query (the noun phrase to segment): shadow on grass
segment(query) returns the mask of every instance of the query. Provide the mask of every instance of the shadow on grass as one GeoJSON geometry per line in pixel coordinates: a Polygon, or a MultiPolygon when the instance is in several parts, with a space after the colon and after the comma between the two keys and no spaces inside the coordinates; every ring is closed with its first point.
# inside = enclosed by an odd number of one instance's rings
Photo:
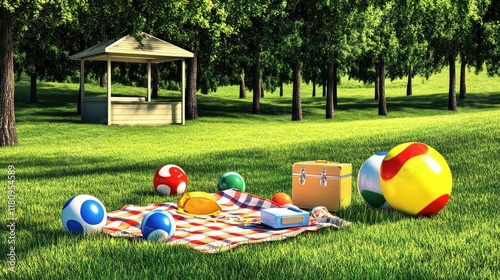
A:
{"type": "MultiPolygon", "coordinates": [[[[448,93],[437,93],[436,94],[390,97],[386,98],[388,113],[408,111],[415,116],[446,114],[448,111],[448,93]]],[[[250,98],[233,100],[218,97],[214,94],[200,99],[199,105],[199,115],[205,117],[211,118],[216,117],[239,118],[243,117],[248,118],[263,118],[258,115],[252,114],[252,101],[250,98]]],[[[459,110],[463,108],[486,109],[492,109],[497,107],[500,103],[500,93],[483,93],[481,94],[469,94],[466,99],[460,99],[457,95],[457,105],[459,110]]],[[[378,112],[378,101],[368,98],[365,99],[355,98],[339,95],[338,104],[334,109],[336,111],[343,111],[378,112]]],[[[263,97],[260,106],[260,116],[291,116],[291,99],[287,97],[274,98],[269,101],[263,97]]],[[[323,97],[306,97],[301,100],[303,113],[323,118],[326,102],[323,97]]]]}
{"type": "MultiPolygon", "coordinates": [[[[29,103],[29,82],[16,83],[16,95],[15,95],[17,122],[56,122],[79,123],[80,119],[77,113],[78,91],[73,84],[56,84],[38,82],[38,103],[29,103]]],[[[227,95],[219,96],[215,93],[207,95],[198,95],[198,106],[199,116],[205,118],[240,118],[260,120],[268,120],[270,116],[281,117],[285,116],[291,119],[292,101],[290,96],[280,97],[274,94],[269,94],[261,99],[260,106],[260,114],[252,114],[252,98],[251,94],[244,99],[235,98],[227,98],[227,95]]],[[[448,110],[448,93],[436,93],[432,94],[405,96],[407,95],[386,97],[388,114],[396,112],[405,112],[411,116],[446,114],[448,110]]],[[[371,98],[350,97],[348,93],[344,94],[340,91],[338,97],[338,105],[334,107],[334,111],[358,112],[358,114],[349,114],[344,116],[345,120],[356,119],[367,113],[378,114],[378,101],[371,98]]],[[[494,93],[469,93],[466,99],[461,100],[457,94],[457,102],[458,108],[490,109],[497,107],[500,103],[500,92],[494,93]]],[[[313,97],[304,93],[301,99],[303,114],[310,118],[324,119],[326,103],[325,98],[320,95],[313,97]]],[[[160,100],[178,99],[178,96],[160,96],[160,100]]],[[[93,95],[92,91],[87,94],[93,95]]]]}

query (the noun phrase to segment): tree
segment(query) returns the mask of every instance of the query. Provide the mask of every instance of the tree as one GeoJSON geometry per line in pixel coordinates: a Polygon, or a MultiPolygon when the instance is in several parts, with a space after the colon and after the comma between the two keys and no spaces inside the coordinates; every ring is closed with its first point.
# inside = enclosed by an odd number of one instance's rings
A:
{"type": "Polygon", "coordinates": [[[215,66],[222,50],[221,43],[226,37],[234,32],[233,26],[229,24],[227,19],[229,15],[228,10],[232,8],[235,4],[231,2],[206,0],[200,1],[167,1],[149,0],[149,17],[154,18],[153,22],[150,26],[158,30],[177,45],[187,48],[195,54],[194,58],[189,63],[189,72],[188,87],[186,93],[186,119],[198,119],[196,91],[200,83],[201,92],[205,94],[215,90],[220,82],[221,75],[217,74],[215,66]],[[157,13],[159,7],[163,7],[163,15],[157,13]],[[165,22],[165,18],[173,19],[165,22]]]}
{"type": "MultiPolygon", "coordinates": [[[[278,12],[279,18],[282,21],[274,21],[278,23],[275,27],[279,33],[274,34],[283,34],[277,38],[280,40],[278,51],[284,61],[289,61],[289,67],[293,69],[292,79],[293,83],[292,102],[292,121],[299,121],[303,119],[301,97],[301,84],[302,80],[301,76],[302,60],[305,46],[302,38],[304,38],[305,34],[304,26],[308,24],[308,20],[305,6],[307,4],[299,0],[295,1],[290,1],[286,2],[284,13],[278,12]]],[[[283,5],[279,7],[284,7],[283,5]]]]}
{"type": "Polygon", "coordinates": [[[378,68],[379,78],[379,85],[378,90],[379,98],[378,111],[378,115],[383,115],[383,116],[387,115],[387,108],[385,94],[385,73],[386,65],[384,61],[380,61],[377,67],[378,68]]]}
{"type": "Polygon", "coordinates": [[[423,30],[426,24],[424,14],[425,10],[422,1],[400,0],[397,5],[393,5],[392,9],[393,19],[393,25],[398,42],[399,48],[396,49],[396,55],[393,62],[389,64],[389,71],[391,79],[407,77],[407,84],[406,95],[409,96],[413,94],[412,80],[415,75],[420,74],[429,77],[434,70],[430,67],[429,60],[428,43],[425,38],[423,30]]]}
{"type": "Polygon", "coordinates": [[[78,2],[66,2],[43,0],[24,1],[16,0],[8,1],[4,1],[0,2],[0,146],[16,145],[18,142],[16,128],[16,123],[14,109],[14,76],[13,59],[14,55],[13,36],[22,30],[26,29],[27,21],[37,17],[47,9],[55,12],[59,14],[56,20],[63,22],[69,22],[73,20],[73,15],[77,12],[78,2]]]}
{"type": "Polygon", "coordinates": [[[293,83],[292,106],[292,120],[297,121],[299,121],[303,119],[302,111],[301,98],[301,92],[300,85],[302,81],[301,76],[301,65],[302,63],[297,59],[294,66],[293,67],[293,83]]]}
{"type": "Polygon", "coordinates": [[[489,76],[500,75],[500,1],[491,1],[491,3],[487,8],[485,15],[483,16],[481,28],[477,30],[476,37],[479,44],[478,50],[476,53],[475,65],[476,69],[483,69],[483,65],[485,65],[489,76]]]}
{"type": "Polygon", "coordinates": [[[56,7],[46,5],[44,10],[40,11],[39,16],[26,20],[26,28],[15,35],[16,39],[16,61],[17,71],[27,73],[30,77],[30,103],[37,103],[37,79],[43,79],[61,82],[67,79],[67,77],[73,74],[72,68],[72,63],[69,58],[69,50],[73,49],[65,42],[71,42],[71,40],[59,40],[71,32],[68,27],[59,17],[61,15],[55,12],[56,7]]]}
{"type": "Polygon", "coordinates": [[[14,9],[11,7],[0,6],[0,11],[0,146],[15,145],[18,143],[15,118],[14,105],[14,79],[13,56],[12,23],[12,13],[14,9]]]}
{"type": "Polygon", "coordinates": [[[476,54],[479,47],[475,38],[476,35],[475,26],[479,25],[489,3],[489,0],[440,0],[426,4],[426,17],[434,22],[439,28],[427,24],[425,33],[433,53],[434,61],[434,66],[445,65],[449,66],[448,110],[457,111],[456,90],[456,70],[455,65],[458,57],[461,57],[462,87],[462,98],[465,98],[465,68],[467,64],[472,64],[477,57],[476,54]]]}
{"type": "Polygon", "coordinates": [[[350,63],[360,52],[363,44],[360,32],[362,28],[363,22],[362,11],[366,8],[363,1],[346,1],[348,0],[323,1],[319,0],[310,2],[307,6],[309,19],[305,34],[306,45],[311,49],[307,50],[310,57],[306,60],[310,62],[306,67],[322,69],[320,70],[312,71],[318,73],[324,72],[326,80],[326,119],[334,119],[334,108],[338,101],[337,94],[337,86],[339,73],[346,72],[350,63]]]}
{"type": "Polygon", "coordinates": [[[245,74],[244,70],[242,70],[241,77],[240,85],[239,98],[243,99],[246,98],[246,91],[245,78],[245,74]]]}
{"type": "Polygon", "coordinates": [[[365,12],[365,16],[366,24],[364,28],[363,35],[367,40],[366,45],[363,50],[362,61],[363,65],[359,66],[362,70],[358,70],[362,79],[371,76],[368,71],[362,69],[364,65],[368,68],[369,64],[376,68],[376,91],[375,100],[378,96],[378,115],[387,115],[387,106],[385,94],[385,89],[386,69],[391,69],[392,64],[397,62],[397,50],[400,48],[395,29],[395,25],[397,10],[394,8],[397,6],[394,1],[376,1],[375,5],[370,5],[365,12]]]}
{"type": "Polygon", "coordinates": [[[242,0],[240,1],[228,1],[234,4],[230,14],[230,21],[234,27],[234,32],[228,39],[228,45],[229,49],[227,57],[231,58],[231,63],[235,69],[233,73],[241,73],[242,68],[245,74],[245,84],[249,89],[253,91],[252,102],[252,114],[261,114],[260,101],[262,97],[262,84],[272,91],[283,81],[285,74],[291,67],[284,59],[285,53],[281,52],[282,48],[286,48],[287,43],[281,41],[288,35],[289,24],[283,19],[286,15],[284,9],[288,7],[288,2],[280,0],[275,1],[267,0],[242,0]]]}
{"type": "Polygon", "coordinates": [[[196,95],[197,89],[197,80],[198,66],[197,64],[198,60],[198,56],[195,52],[193,59],[189,60],[188,67],[188,74],[185,105],[185,109],[186,119],[193,120],[198,118],[198,107],[196,95]]]}

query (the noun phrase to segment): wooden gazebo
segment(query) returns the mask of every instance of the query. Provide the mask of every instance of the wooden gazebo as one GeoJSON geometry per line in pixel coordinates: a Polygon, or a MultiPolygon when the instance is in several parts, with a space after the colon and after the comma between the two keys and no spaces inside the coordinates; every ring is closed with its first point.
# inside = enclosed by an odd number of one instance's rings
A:
{"type": "Polygon", "coordinates": [[[109,125],[150,125],[185,124],[185,89],[186,85],[185,70],[185,59],[194,57],[192,53],[141,31],[138,35],[143,38],[140,43],[134,36],[129,35],[116,40],[110,40],[96,45],[74,55],[70,58],[81,61],[80,79],[81,93],[81,121],[87,123],[103,123],[109,125]],[[111,62],[147,63],[147,97],[113,97],[111,89],[111,62]],[[151,64],[178,60],[182,60],[181,97],[181,102],[151,102],[151,64]],[[85,61],[107,61],[107,97],[85,97],[84,85],[85,61]]]}

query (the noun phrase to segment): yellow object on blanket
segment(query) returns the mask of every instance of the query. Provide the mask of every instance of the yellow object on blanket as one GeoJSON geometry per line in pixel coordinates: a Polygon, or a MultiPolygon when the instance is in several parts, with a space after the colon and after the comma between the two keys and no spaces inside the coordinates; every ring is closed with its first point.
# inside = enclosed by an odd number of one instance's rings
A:
{"type": "Polygon", "coordinates": [[[215,200],[213,196],[205,192],[197,191],[183,194],[180,199],[178,203],[178,207],[177,212],[182,214],[193,215],[217,215],[221,213],[221,208],[215,200]]]}

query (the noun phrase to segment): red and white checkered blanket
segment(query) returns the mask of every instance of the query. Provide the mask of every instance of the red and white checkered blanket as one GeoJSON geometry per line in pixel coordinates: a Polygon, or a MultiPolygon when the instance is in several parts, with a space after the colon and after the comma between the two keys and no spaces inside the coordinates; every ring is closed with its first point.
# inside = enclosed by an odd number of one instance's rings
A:
{"type": "Polygon", "coordinates": [[[229,250],[241,244],[281,240],[295,236],[306,231],[316,231],[325,227],[340,227],[329,223],[318,223],[311,217],[308,226],[282,229],[273,229],[260,224],[260,209],[280,207],[269,200],[248,194],[234,189],[211,193],[223,211],[215,217],[211,216],[201,216],[195,217],[181,214],[177,212],[177,203],[150,204],[145,206],[128,205],[119,210],[108,213],[108,220],[104,229],[106,233],[112,236],[127,237],[141,240],[141,221],[146,214],[153,210],[166,210],[176,219],[176,233],[168,242],[172,244],[182,244],[204,253],[217,253],[229,250]]]}

